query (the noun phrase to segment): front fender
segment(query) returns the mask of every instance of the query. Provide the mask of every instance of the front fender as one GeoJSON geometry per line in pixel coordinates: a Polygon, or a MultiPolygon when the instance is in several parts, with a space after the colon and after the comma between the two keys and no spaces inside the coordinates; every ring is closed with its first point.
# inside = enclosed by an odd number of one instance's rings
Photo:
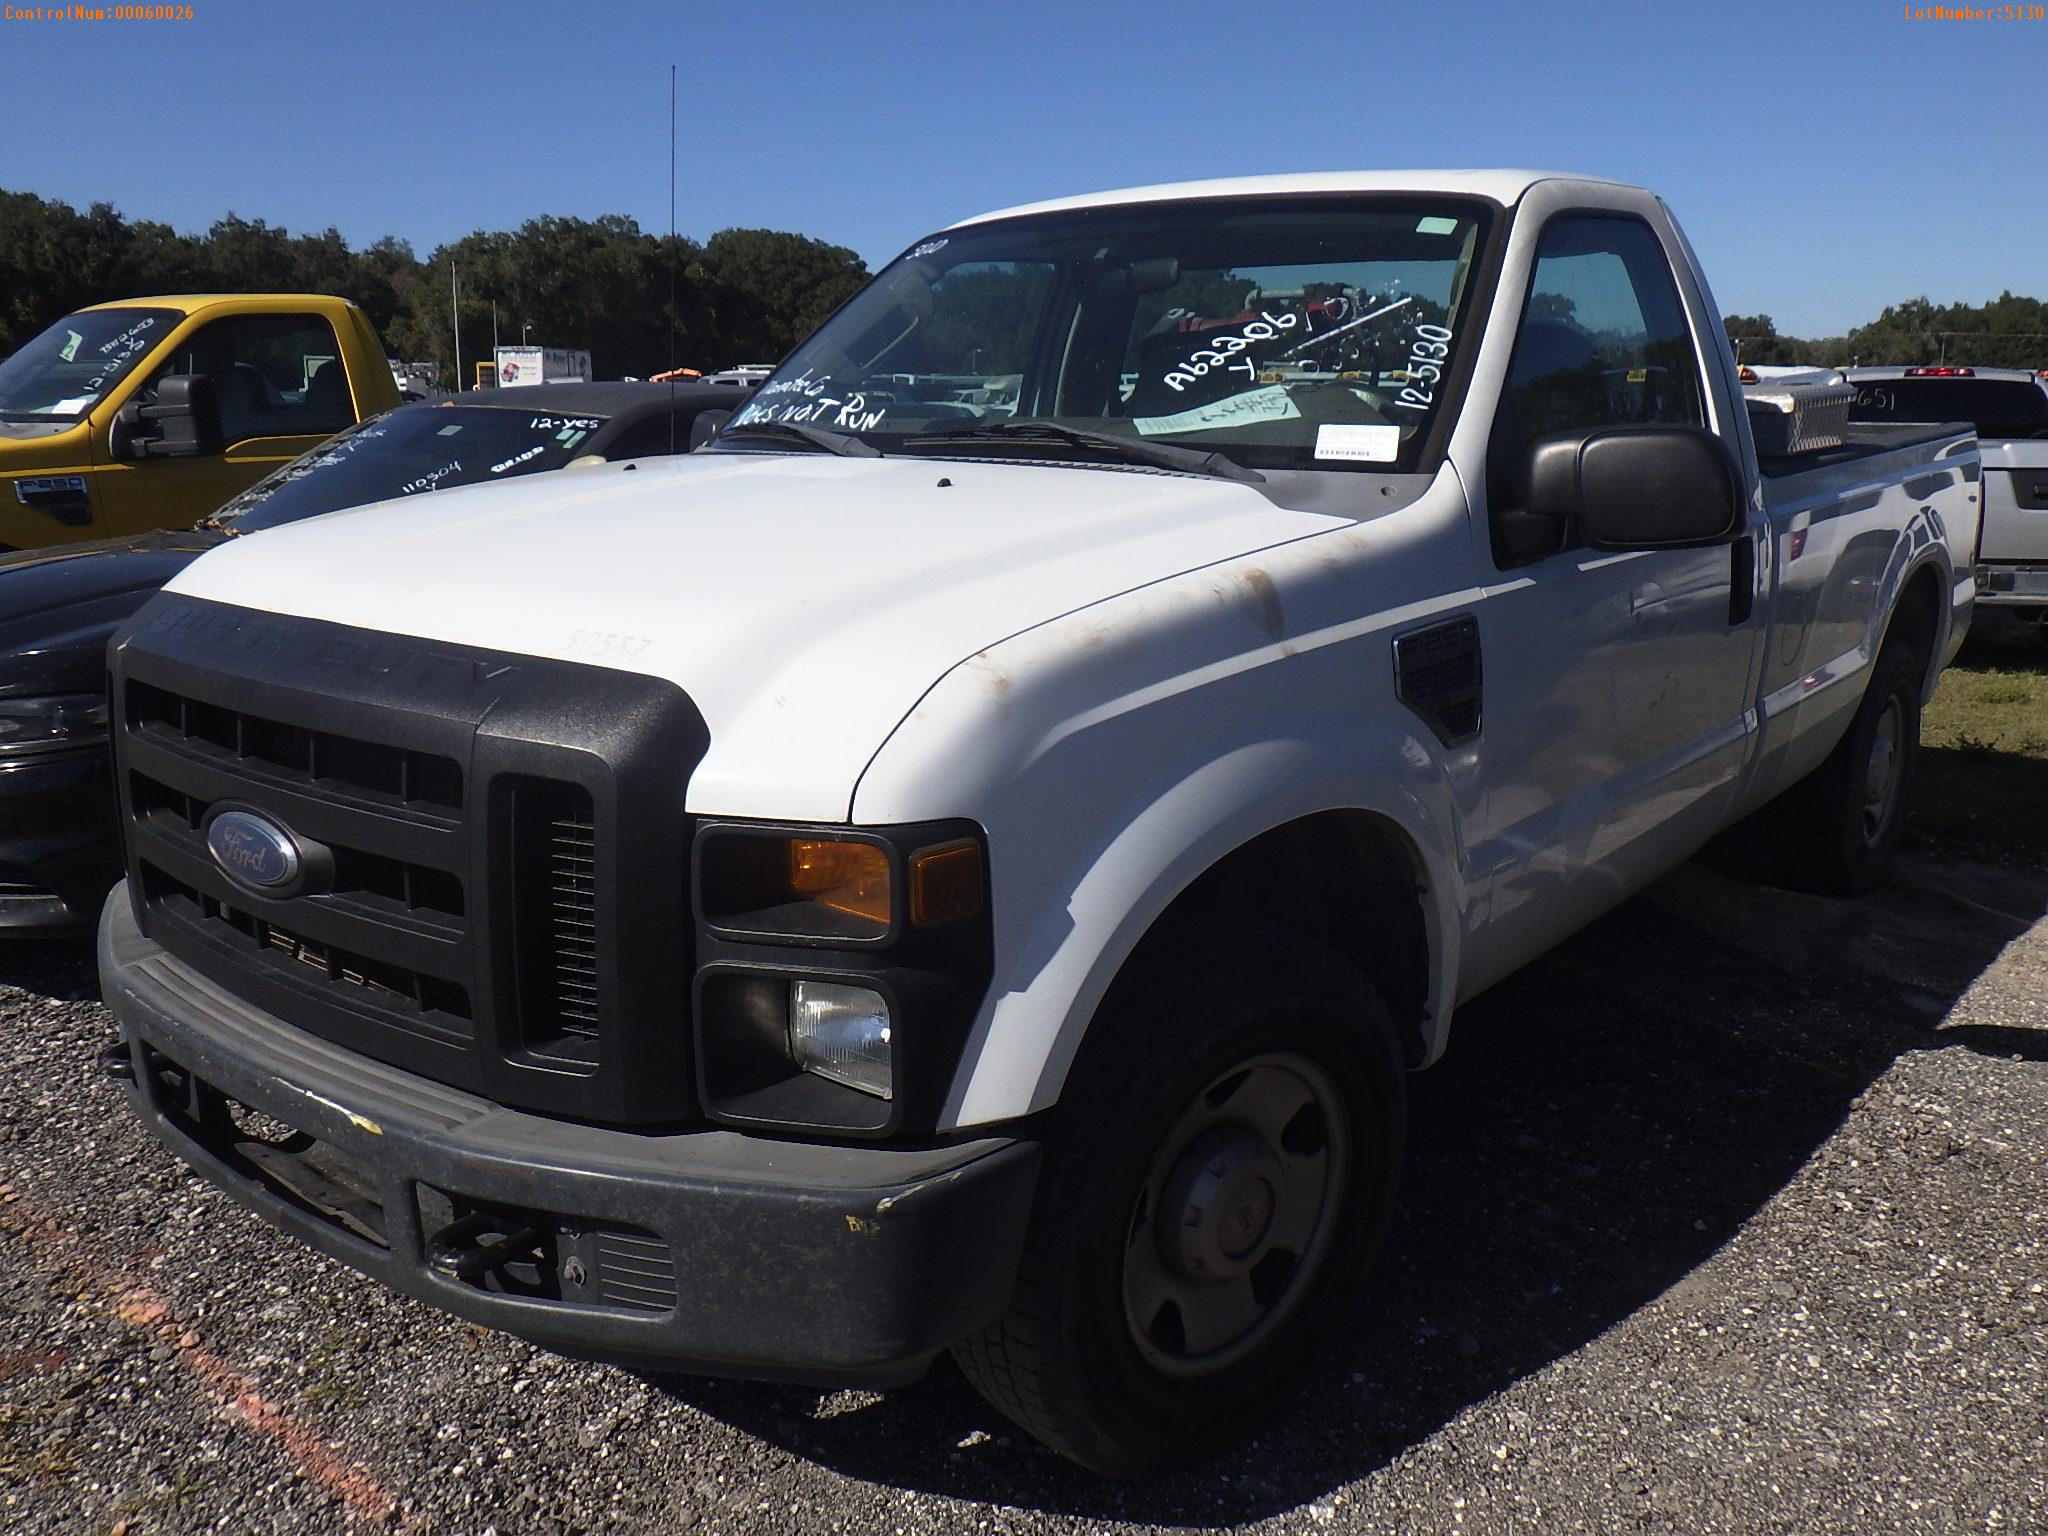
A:
{"type": "Polygon", "coordinates": [[[1452,818],[1447,791],[1420,791],[1387,777],[1395,792],[1387,800],[1362,805],[1354,794],[1361,779],[1333,771],[1327,752],[1301,739],[1249,743],[1194,768],[1169,788],[1132,809],[1120,826],[1107,817],[1108,839],[1088,854],[1078,879],[1055,860],[1005,859],[995,873],[998,965],[989,1003],[978,1018],[964,1059],[972,1065],[953,1086],[943,1122],[963,1126],[1005,1119],[1053,1104],[1101,999],[1142,938],[1182,892],[1228,855],[1272,829],[1327,810],[1364,810],[1400,829],[1422,874],[1431,966],[1430,1013],[1425,1028],[1428,1060],[1441,1053],[1454,994],[1466,893],[1446,825],[1452,818]]]}
{"type": "MultiPolygon", "coordinates": [[[[1222,858],[1268,830],[1319,812],[1356,809],[1384,819],[1405,838],[1423,875],[1431,965],[1427,1055],[1441,1051],[1462,942],[1475,907],[1460,860],[1463,824],[1477,814],[1478,768],[1471,749],[1443,749],[1394,696],[1391,636],[1471,604],[1468,590],[1401,605],[1377,591],[1445,570],[1441,552],[1425,548],[1433,513],[1418,503],[1410,540],[1377,523],[1319,536],[1142,589],[1022,634],[958,666],[924,698],[870,765],[854,797],[854,820],[864,825],[966,815],[987,830],[997,967],[941,1121],[947,1126],[985,1125],[1051,1105],[1103,993],[1141,938],[1180,893],[1222,858]]],[[[1446,531],[1464,539],[1461,499],[1445,512],[1446,531]]]]}

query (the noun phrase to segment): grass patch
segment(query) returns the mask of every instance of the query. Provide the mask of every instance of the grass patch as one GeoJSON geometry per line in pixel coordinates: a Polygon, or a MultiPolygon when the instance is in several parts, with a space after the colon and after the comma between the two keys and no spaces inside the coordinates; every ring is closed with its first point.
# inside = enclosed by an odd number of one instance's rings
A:
{"type": "Polygon", "coordinates": [[[2048,862],[2048,648],[2036,636],[2026,635],[1988,643],[1976,641],[1944,675],[1922,718],[1923,752],[1912,807],[1914,829],[1972,856],[2006,862],[2048,862]]]}

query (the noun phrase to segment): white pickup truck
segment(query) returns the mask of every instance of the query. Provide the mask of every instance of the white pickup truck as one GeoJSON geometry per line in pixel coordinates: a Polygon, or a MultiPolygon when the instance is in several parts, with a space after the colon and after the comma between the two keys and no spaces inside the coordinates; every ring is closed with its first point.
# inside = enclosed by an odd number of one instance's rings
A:
{"type": "Polygon", "coordinates": [[[1896,842],[1923,700],[1968,624],[1979,460],[1966,428],[1859,428],[1832,449],[1759,465],[1721,322],[1686,241],[1657,197],[1603,181],[1506,171],[1262,178],[1085,197],[966,221],[917,244],[801,346],[706,452],[336,514],[204,555],[116,637],[111,660],[129,878],[102,922],[102,976],[125,1039],[110,1060],[165,1143],[288,1232],[417,1298],[575,1353],[661,1368],[876,1386],[908,1381],[946,1348],[1004,1413],[1082,1463],[1132,1476],[1192,1457],[1268,1415],[1344,1318],[1395,1199],[1407,1076],[1445,1051],[1456,1007],[1775,799],[1795,872],[1837,892],[1868,884],[1896,842]],[[975,376],[1001,404],[959,402],[975,376]]]}
{"type": "Polygon", "coordinates": [[[2011,369],[1940,365],[1913,367],[1868,367],[1849,370],[1846,376],[1857,392],[1850,419],[1868,422],[1968,422],[1976,428],[1983,468],[1981,533],[1976,556],[1977,604],[2038,623],[2048,630],[2048,373],[2011,369]]]}

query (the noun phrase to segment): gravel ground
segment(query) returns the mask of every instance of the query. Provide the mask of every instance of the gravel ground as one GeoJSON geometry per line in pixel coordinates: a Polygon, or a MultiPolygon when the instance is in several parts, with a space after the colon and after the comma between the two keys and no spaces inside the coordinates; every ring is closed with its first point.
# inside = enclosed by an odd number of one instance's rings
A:
{"type": "Polygon", "coordinates": [[[2048,1530],[2048,872],[1946,860],[1921,846],[1884,891],[1857,904],[1796,897],[1690,865],[1461,1014],[1450,1058],[1416,1082],[1410,1169],[1389,1253],[1354,1328],[1300,1403],[1247,1448],[1198,1473],[1146,1488],[1111,1486],[1042,1452],[984,1407],[949,1366],[889,1396],[648,1378],[562,1359],[406,1302],[284,1240],[183,1171],[141,1131],[90,1062],[111,1033],[78,945],[14,945],[0,960],[0,1528],[42,1533],[268,1532],[1103,1531],[1145,1527],[1384,1532],[1919,1532],[2048,1530]]]}

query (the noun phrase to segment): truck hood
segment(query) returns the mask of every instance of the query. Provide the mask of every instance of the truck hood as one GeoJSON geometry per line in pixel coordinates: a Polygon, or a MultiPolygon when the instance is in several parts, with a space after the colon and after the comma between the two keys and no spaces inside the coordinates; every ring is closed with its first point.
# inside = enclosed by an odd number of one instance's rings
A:
{"type": "Polygon", "coordinates": [[[191,596],[410,636],[619,668],[671,680],[689,694],[708,723],[711,744],[688,789],[692,813],[843,821],[861,772],[889,733],[948,668],[1009,636],[1141,585],[1347,523],[1345,518],[1278,507],[1249,485],[1141,470],[919,459],[721,453],[584,470],[346,510],[225,546],[191,564],[168,588],[191,596]]]}

